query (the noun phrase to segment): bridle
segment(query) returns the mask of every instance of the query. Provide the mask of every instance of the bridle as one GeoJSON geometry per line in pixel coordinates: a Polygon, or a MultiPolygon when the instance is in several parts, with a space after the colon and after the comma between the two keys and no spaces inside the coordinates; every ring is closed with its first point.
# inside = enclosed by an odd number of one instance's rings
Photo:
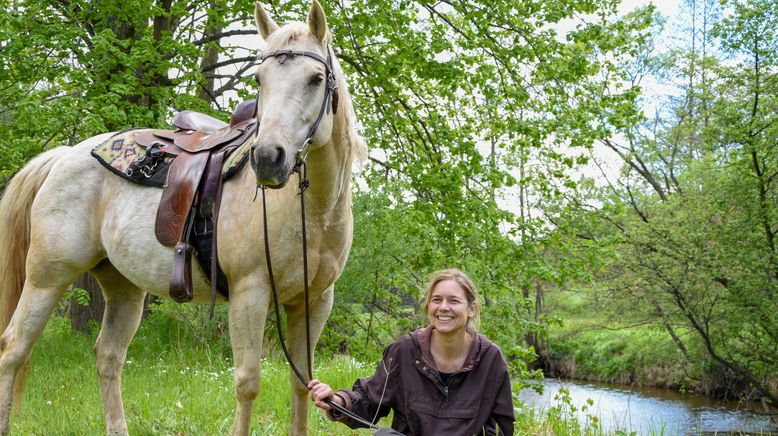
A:
{"type": "MultiPolygon", "coordinates": [[[[329,113],[330,106],[333,114],[337,114],[338,100],[337,87],[333,69],[331,49],[326,45],[327,59],[313,52],[284,49],[275,51],[263,56],[260,60],[260,64],[270,58],[274,58],[282,65],[288,57],[303,56],[316,60],[324,64],[326,71],[326,86],[325,95],[317,117],[309,130],[306,138],[296,151],[293,172],[297,172],[300,176],[299,188],[300,193],[303,257],[303,265],[305,309],[307,367],[307,380],[293,361],[286,345],[280,320],[280,310],[279,299],[273,272],[269,244],[266,192],[268,186],[258,185],[262,192],[264,245],[267,270],[271,286],[274,306],[276,314],[276,326],[281,346],[286,359],[294,373],[303,385],[307,387],[309,382],[313,379],[312,370],[309,298],[307,247],[307,235],[305,219],[305,212],[304,193],[310,184],[307,174],[306,159],[318,127],[325,113],[329,113]]],[[[374,429],[378,427],[331,400],[327,399],[323,401],[334,409],[355,421],[374,429]]],[[[256,117],[259,117],[259,98],[257,98],[256,117]]],[[[251,157],[252,166],[256,165],[253,151],[251,157]]]]}
{"type": "MultiPolygon", "coordinates": [[[[284,49],[277,50],[263,56],[260,60],[260,65],[270,58],[275,58],[280,64],[284,64],[289,57],[302,56],[316,60],[324,65],[326,74],[326,84],[325,95],[317,117],[311,126],[305,139],[296,151],[294,169],[295,172],[299,172],[301,166],[303,166],[314,137],[325,112],[329,114],[330,107],[333,114],[337,113],[339,98],[338,100],[337,86],[334,73],[331,50],[328,44],[326,45],[327,59],[314,52],[298,50],[284,49]]],[[[259,116],[259,97],[257,95],[255,112],[257,119],[259,116]]],[[[256,165],[254,153],[250,153],[252,166],[256,165]]]]}

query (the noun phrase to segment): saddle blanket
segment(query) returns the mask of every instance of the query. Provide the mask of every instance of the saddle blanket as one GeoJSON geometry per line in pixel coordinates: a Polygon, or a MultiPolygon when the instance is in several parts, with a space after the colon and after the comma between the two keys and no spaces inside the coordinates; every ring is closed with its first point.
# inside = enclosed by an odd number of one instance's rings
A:
{"type": "MultiPolygon", "coordinates": [[[[150,130],[148,129],[140,128],[122,131],[94,147],[91,153],[101,164],[115,174],[132,182],[147,186],[153,186],[161,188],[164,186],[170,164],[176,156],[163,153],[155,155],[153,150],[149,150],[135,142],[135,137],[150,130]]],[[[229,155],[223,167],[222,173],[225,181],[235,175],[248,160],[250,145],[250,139],[229,155]]]]}

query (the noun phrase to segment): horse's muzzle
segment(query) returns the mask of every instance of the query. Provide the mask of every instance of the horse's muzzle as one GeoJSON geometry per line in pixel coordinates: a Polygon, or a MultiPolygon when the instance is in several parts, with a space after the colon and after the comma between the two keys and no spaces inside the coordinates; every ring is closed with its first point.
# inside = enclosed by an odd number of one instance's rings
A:
{"type": "Polygon", "coordinates": [[[258,184],[276,189],[284,186],[287,182],[291,174],[293,166],[286,149],[279,145],[269,144],[260,146],[255,143],[251,148],[251,165],[255,173],[258,184]]]}

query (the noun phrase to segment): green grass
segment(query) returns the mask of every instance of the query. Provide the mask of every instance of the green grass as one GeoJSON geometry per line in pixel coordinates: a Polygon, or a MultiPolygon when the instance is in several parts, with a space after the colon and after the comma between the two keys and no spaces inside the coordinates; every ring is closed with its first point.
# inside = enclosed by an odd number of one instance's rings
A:
{"type": "MultiPolygon", "coordinates": [[[[218,353],[189,352],[179,349],[155,350],[137,346],[130,349],[123,373],[123,399],[130,433],[134,435],[212,435],[229,433],[233,418],[235,402],[231,359],[218,353]]],[[[32,357],[22,413],[12,418],[11,434],[29,435],[104,435],[104,422],[94,359],[91,351],[94,338],[70,333],[66,320],[54,318],[37,344],[32,357]]],[[[260,398],[255,402],[251,434],[260,435],[280,435],[288,432],[290,395],[288,367],[283,360],[263,360],[260,398]]],[[[316,376],[334,386],[350,387],[354,380],[371,372],[372,368],[347,358],[334,358],[315,367],[316,376]]],[[[321,411],[311,405],[309,409],[309,434],[371,434],[367,430],[353,431],[341,424],[329,422],[321,411]]]]}
{"type": "MultiPolygon", "coordinates": [[[[143,324],[129,351],[123,374],[123,397],[129,430],[132,435],[217,435],[229,433],[233,418],[235,401],[230,354],[216,344],[209,350],[199,342],[181,338],[182,334],[169,330],[155,334],[153,329],[161,327],[158,319],[143,324]]],[[[104,435],[104,421],[92,348],[95,337],[71,333],[68,320],[54,317],[33,351],[22,413],[12,418],[11,435],[104,435]]],[[[290,395],[288,367],[282,358],[263,359],[260,397],[255,404],[252,422],[252,435],[285,435],[288,431],[290,395]]],[[[595,418],[587,425],[581,426],[567,410],[563,399],[552,411],[541,412],[521,407],[517,408],[517,434],[532,435],[604,435],[595,418]]],[[[355,379],[373,374],[373,364],[363,364],[347,357],[321,358],[314,369],[315,375],[334,387],[350,387],[355,379]]],[[[309,435],[370,435],[368,430],[352,430],[341,424],[328,421],[319,409],[309,406],[309,435]]],[[[390,418],[384,418],[378,425],[390,426],[390,418]]]]}

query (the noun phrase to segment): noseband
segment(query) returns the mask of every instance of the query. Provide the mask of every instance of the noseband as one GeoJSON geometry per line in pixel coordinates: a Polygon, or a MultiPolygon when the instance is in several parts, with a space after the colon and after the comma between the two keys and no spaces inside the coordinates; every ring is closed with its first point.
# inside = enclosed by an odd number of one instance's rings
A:
{"type": "MultiPolygon", "coordinates": [[[[337,113],[338,101],[337,86],[333,69],[332,56],[330,47],[326,44],[327,59],[316,53],[307,51],[285,49],[277,50],[263,56],[260,60],[260,65],[270,58],[275,58],[280,64],[284,64],[289,57],[302,56],[316,60],[324,65],[326,73],[326,86],[325,95],[317,117],[313,124],[312,124],[304,141],[297,149],[295,158],[294,171],[298,172],[304,163],[316,132],[325,113],[329,113],[330,103],[333,115],[337,113]]],[[[251,153],[252,163],[254,158],[253,153],[251,153]]],[[[255,111],[259,117],[258,107],[255,111]]],[[[259,98],[257,98],[257,105],[259,105],[259,98]]]]}

